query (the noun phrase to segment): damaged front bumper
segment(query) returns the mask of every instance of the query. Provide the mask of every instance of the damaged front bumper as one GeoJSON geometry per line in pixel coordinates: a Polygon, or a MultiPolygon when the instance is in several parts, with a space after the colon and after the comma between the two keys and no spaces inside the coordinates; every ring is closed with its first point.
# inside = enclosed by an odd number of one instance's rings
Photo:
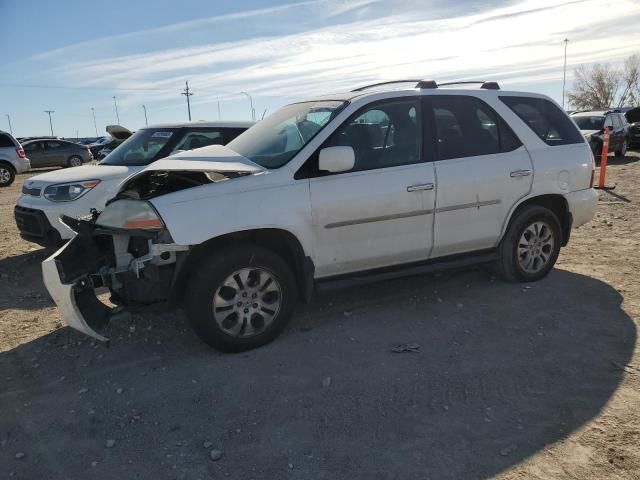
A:
{"type": "Polygon", "coordinates": [[[124,232],[120,230],[97,227],[90,221],[80,220],[68,226],[79,232],[76,236],[42,263],[42,268],[45,286],[59,309],[67,325],[100,341],[109,341],[105,333],[111,318],[127,307],[152,303],[166,300],[173,286],[178,258],[190,247],[168,243],[159,243],[157,236],[138,232],[124,232]],[[110,291],[110,301],[115,307],[109,306],[98,299],[96,291],[105,287],[110,291]]]}

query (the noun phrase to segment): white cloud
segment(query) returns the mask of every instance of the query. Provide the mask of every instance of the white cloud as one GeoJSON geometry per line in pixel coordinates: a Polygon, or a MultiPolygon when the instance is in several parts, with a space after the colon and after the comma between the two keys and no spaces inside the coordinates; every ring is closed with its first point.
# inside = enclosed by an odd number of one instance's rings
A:
{"type": "MultiPolygon", "coordinates": [[[[563,38],[570,37],[570,65],[619,59],[640,50],[640,36],[631,33],[640,22],[640,7],[636,0],[619,0],[614,3],[600,0],[570,0],[563,3],[549,0],[524,0],[504,7],[445,18],[435,18],[428,8],[401,11],[395,3],[394,14],[379,15],[380,4],[375,0],[359,0],[353,4],[312,0],[293,4],[186,22],[154,29],[152,34],[211,28],[212,23],[235,22],[250,31],[253,23],[276,21],[284,10],[323,6],[324,25],[281,36],[266,35],[234,41],[220,41],[179,48],[161,48],[167,44],[145,53],[127,54],[126,43],[150,32],[139,32],[102,40],[119,46],[121,54],[90,61],[77,61],[50,71],[55,76],[84,85],[168,89],[144,92],[144,98],[159,101],[176,97],[175,91],[188,78],[201,102],[213,101],[223,95],[246,90],[258,95],[293,98],[343,89],[363,83],[396,78],[433,78],[439,81],[478,77],[495,79],[510,84],[528,84],[559,79],[562,75],[563,38]],[[355,14],[374,5],[377,13],[337,24],[335,19],[346,13],[355,14]]],[[[59,59],[61,55],[90,51],[84,43],[61,51],[43,53],[38,59],[59,59]]],[[[123,104],[140,101],[141,92],[132,92],[118,96],[123,104]]]]}

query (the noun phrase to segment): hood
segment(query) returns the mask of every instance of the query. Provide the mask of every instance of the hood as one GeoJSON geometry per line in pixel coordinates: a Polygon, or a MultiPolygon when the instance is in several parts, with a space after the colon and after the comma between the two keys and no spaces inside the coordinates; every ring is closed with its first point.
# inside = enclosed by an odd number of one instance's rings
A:
{"type": "Polygon", "coordinates": [[[60,169],[34,176],[28,179],[24,184],[29,188],[60,183],[83,181],[96,179],[105,180],[116,178],[123,178],[130,174],[135,167],[102,165],[82,165],[84,166],[60,169]]]}
{"type": "Polygon", "coordinates": [[[265,168],[253,162],[225,146],[221,145],[212,145],[201,148],[178,153],[152,163],[144,169],[145,172],[150,171],[189,171],[212,172],[228,173],[233,172],[245,174],[253,174],[265,171],[265,168]]]}
{"type": "Polygon", "coordinates": [[[223,145],[213,145],[197,149],[179,153],[152,163],[137,174],[132,176],[120,186],[120,192],[116,198],[120,197],[150,199],[170,193],[203,185],[262,173],[267,170],[223,145]]]}
{"type": "Polygon", "coordinates": [[[107,133],[109,133],[114,139],[122,140],[126,139],[132,135],[131,131],[119,125],[108,125],[106,128],[107,133]]]}
{"type": "Polygon", "coordinates": [[[629,110],[624,114],[626,118],[629,123],[633,123],[640,122],[640,107],[636,107],[629,110]]]}

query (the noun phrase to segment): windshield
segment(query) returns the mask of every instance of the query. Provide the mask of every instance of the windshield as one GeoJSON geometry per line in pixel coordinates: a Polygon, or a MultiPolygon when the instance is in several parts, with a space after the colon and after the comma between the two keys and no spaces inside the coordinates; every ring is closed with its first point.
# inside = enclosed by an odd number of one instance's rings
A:
{"type": "Polygon", "coordinates": [[[577,125],[580,130],[600,130],[603,128],[604,120],[604,116],[574,116],[570,118],[572,118],[577,125]]]}
{"type": "Polygon", "coordinates": [[[155,160],[158,153],[172,137],[177,129],[165,128],[160,129],[147,129],[139,130],[111,152],[99,163],[102,165],[139,166],[148,164],[155,160]]]}
{"type": "Polygon", "coordinates": [[[288,105],[261,121],[229,143],[228,147],[241,155],[266,168],[278,168],[284,165],[294,157],[347,103],[342,101],[320,101],[318,102],[308,102],[288,105]]]}

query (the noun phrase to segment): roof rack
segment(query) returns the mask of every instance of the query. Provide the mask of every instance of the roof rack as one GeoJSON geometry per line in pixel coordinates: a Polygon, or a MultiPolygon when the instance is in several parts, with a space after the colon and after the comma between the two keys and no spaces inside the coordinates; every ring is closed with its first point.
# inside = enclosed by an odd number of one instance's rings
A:
{"type": "Polygon", "coordinates": [[[497,82],[487,81],[457,81],[455,82],[448,82],[439,84],[439,86],[459,85],[466,84],[481,84],[481,89],[495,90],[499,90],[500,88],[497,82]]]}
{"type": "Polygon", "coordinates": [[[351,92],[358,92],[373,88],[380,86],[401,83],[416,83],[415,88],[426,89],[435,89],[440,86],[444,86],[464,84],[481,84],[480,88],[490,90],[499,90],[500,88],[497,82],[485,81],[469,81],[449,82],[438,84],[433,80],[405,79],[407,80],[397,80],[381,82],[364,86],[351,90],[351,92]]]}

